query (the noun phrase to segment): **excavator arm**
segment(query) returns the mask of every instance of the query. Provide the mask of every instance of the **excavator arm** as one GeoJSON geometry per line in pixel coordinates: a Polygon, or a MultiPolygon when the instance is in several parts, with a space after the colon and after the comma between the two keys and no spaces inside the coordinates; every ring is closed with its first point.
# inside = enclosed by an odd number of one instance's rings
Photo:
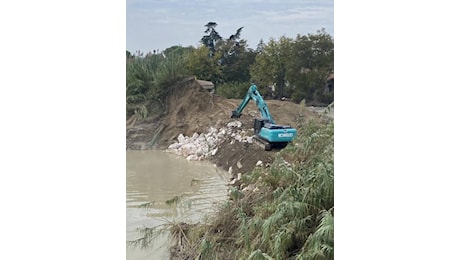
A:
{"type": "Polygon", "coordinates": [[[242,112],[248,103],[251,99],[255,101],[258,108],[262,116],[262,118],[267,119],[271,124],[275,124],[275,122],[270,113],[267,105],[260,94],[257,89],[257,86],[253,84],[254,85],[251,85],[245,97],[236,110],[232,111],[232,115],[231,118],[238,118],[240,117],[242,112]]]}
{"type": "Polygon", "coordinates": [[[232,111],[231,119],[232,118],[240,118],[242,112],[250,100],[251,99],[251,95],[249,93],[249,89],[245,97],[236,110],[232,111]]]}

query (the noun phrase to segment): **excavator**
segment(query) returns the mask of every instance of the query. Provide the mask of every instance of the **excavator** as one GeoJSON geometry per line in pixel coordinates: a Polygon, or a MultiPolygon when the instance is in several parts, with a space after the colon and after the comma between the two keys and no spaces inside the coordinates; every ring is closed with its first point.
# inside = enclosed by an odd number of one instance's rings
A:
{"type": "Polygon", "coordinates": [[[297,133],[296,129],[290,126],[277,125],[271,115],[268,109],[267,105],[258,91],[256,85],[252,84],[249,88],[245,97],[241,103],[236,110],[232,111],[231,118],[240,118],[242,112],[248,103],[251,99],[255,101],[258,108],[260,112],[262,117],[254,119],[254,138],[261,143],[264,147],[266,151],[270,151],[273,148],[277,148],[281,149],[285,147],[290,142],[291,142],[297,133]]]}

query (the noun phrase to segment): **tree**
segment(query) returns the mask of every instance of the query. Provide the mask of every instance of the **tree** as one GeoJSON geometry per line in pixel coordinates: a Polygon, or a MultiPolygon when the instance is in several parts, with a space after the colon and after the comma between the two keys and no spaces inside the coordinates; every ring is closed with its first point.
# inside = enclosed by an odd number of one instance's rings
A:
{"type": "Polygon", "coordinates": [[[265,45],[262,39],[261,39],[258,44],[256,48],[255,53],[258,54],[262,52],[265,45]]]}
{"type": "Polygon", "coordinates": [[[221,67],[217,65],[218,57],[210,55],[210,50],[206,46],[202,46],[190,52],[188,56],[187,62],[187,66],[190,72],[194,75],[200,79],[207,80],[211,81],[215,83],[219,81],[221,77],[222,72],[221,71],[221,67]]]}
{"type": "Polygon", "coordinates": [[[222,38],[219,34],[215,29],[217,25],[217,23],[213,22],[208,22],[208,24],[204,25],[207,29],[204,32],[209,34],[202,37],[201,41],[205,46],[209,48],[211,57],[213,55],[214,55],[216,49],[215,48],[218,41],[222,40],[222,38]]]}
{"type": "Polygon", "coordinates": [[[191,46],[187,47],[177,46],[171,46],[163,51],[163,53],[166,57],[171,56],[180,56],[185,58],[195,49],[191,46]]]}
{"type": "Polygon", "coordinates": [[[127,50],[126,51],[126,58],[127,60],[132,59],[135,57],[131,54],[132,53],[127,50]]]}
{"type": "Polygon", "coordinates": [[[185,65],[185,51],[181,47],[169,49],[165,55],[158,55],[150,54],[143,57],[138,56],[134,59],[128,59],[126,65],[126,92],[127,116],[137,113],[141,118],[145,118],[151,112],[155,113],[161,111],[164,107],[162,102],[176,82],[181,80],[184,76],[189,74],[185,65]]]}
{"type": "Polygon", "coordinates": [[[292,46],[292,39],[282,36],[278,42],[272,39],[265,45],[263,47],[257,46],[260,51],[256,57],[256,61],[251,67],[251,78],[263,86],[275,86],[275,97],[280,99],[287,94],[285,90],[287,84],[286,73],[286,64],[288,61],[290,50],[292,46]]]}
{"type": "Polygon", "coordinates": [[[327,77],[333,72],[334,62],[333,38],[322,29],[315,34],[309,34],[305,36],[298,35],[296,39],[292,39],[285,37],[281,37],[278,42],[272,39],[266,44],[261,41],[258,46],[256,52],[257,54],[255,62],[251,67],[250,75],[252,79],[261,85],[261,92],[266,97],[269,93],[262,87],[269,86],[275,86],[275,91],[274,95],[276,98],[291,97],[298,103],[303,99],[307,101],[319,101],[329,103],[334,99],[332,95],[323,93],[327,77]]]}
{"type": "Polygon", "coordinates": [[[235,83],[249,82],[250,78],[249,66],[255,61],[255,53],[247,49],[247,41],[241,38],[241,34],[244,27],[239,27],[234,34],[232,34],[226,39],[222,38],[216,30],[217,23],[210,22],[205,25],[207,34],[202,37],[201,41],[204,47],[208,50],[204,56],[205,52],[201,47],[193,51],[189,58],[188,66],[193,73],[197,76],[204,79],[209,80],[216,84],[216,88],[220,84],[227,82],[228,83],[234,82],[235,83]]]}
{"type": "Polygon", "coordinates": [[[235,41],[239,39],[240,37],[241,32],[244,27],[241,27],[237,29],[236,33],[231,35],[228,40],[231,41],[235,41]]]}
{"type": "Polygon", "coordinates": [[[287,77],[289,80],[295,87],[292,98],[297,102],[301,101],[303,98],[307,101],[319,101],[328,103],[332,102],[333,98],[332,96],[328,97],[324,96],[323,92],[326,82],[327,77],[333,72],[334,64],[334,45],[332,37],[323,29],[314,34],[309,34],[306,36],[302,36],[298,35],[293,45],[293,50],[288,65],[288,73],[287,77]]]}
{"type": "Polygon", "coordinates": [[[223,74],[222,79],[223,82],[250,82],[250,65],[255,62],[256,53],[247,49],[247,44],[245,40],[240,40],[237,45],[233,40],[228,40],[220,46],[218,53],[219,58],[218,62],[222,69],[223,74]]]}

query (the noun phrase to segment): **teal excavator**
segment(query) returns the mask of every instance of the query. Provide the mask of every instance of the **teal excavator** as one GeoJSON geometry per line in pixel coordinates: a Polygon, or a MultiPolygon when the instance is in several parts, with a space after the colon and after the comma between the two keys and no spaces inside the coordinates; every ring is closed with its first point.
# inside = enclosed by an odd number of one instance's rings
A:
{"type": "Polygon", "coordinates": [[[261,142],[264,146],[266,151],[269,151],[273,148],[284,148],[287,144],[293,140],[297,133],[296,129],[290,126],[277,125],[271,115],[268,109],[267,105],[264,101],[262,97],[259,93],[255,84],[252,84],[249,88],[247,93],[245,97],[241,103],[236,110],[232,111],[231,118],[240,118],[242,112],[248,103],[251,99],[255,101],[258,108],[260,112],[262,117],[254,119],[254,137],[257,141],[261,142]]]}

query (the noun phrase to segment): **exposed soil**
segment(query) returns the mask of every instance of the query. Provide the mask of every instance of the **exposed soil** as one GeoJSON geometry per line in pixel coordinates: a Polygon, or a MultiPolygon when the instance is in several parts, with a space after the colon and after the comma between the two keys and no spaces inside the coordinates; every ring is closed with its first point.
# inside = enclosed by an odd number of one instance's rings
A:
{"type": "MultiPolygon", "coordinates": [[[[206,90],[202,89],[194,79],[187,79],[178,85],[173,92],[165,102],[166,112],[164,116],[151,117],[137,122],[134,117],[127,119],[127,126],[126,149],[166,149],[170,144],[175,142],[179,134],[191,136],[195,133],[206,133],[210,127],[220,128],[235,120],[230,118],[231,112],[236,109],[242,100],[236,99],[226,99],[212,94],[206,90]]],[[[245,173],[252,170],[259,160],[266,164],[272,163],[277,150],[266,151],[256,143],[245,143],[232,141],[229,137],[221,143],[216,154],[209,159],[217,165],[227,171],[231,166],[234,174],[245,173]]],[[[278,124],[296,126],[299,120],[308,120],[319,115],[306,107],[288,101],[272,100],[265,100],[272,116],[278,124]]],[[[238,121],[242,122],[241,128],[251,134],[253,133],[253,120],[260,115],[259,111],[254,101],[250,101],[238,121]]]]}

